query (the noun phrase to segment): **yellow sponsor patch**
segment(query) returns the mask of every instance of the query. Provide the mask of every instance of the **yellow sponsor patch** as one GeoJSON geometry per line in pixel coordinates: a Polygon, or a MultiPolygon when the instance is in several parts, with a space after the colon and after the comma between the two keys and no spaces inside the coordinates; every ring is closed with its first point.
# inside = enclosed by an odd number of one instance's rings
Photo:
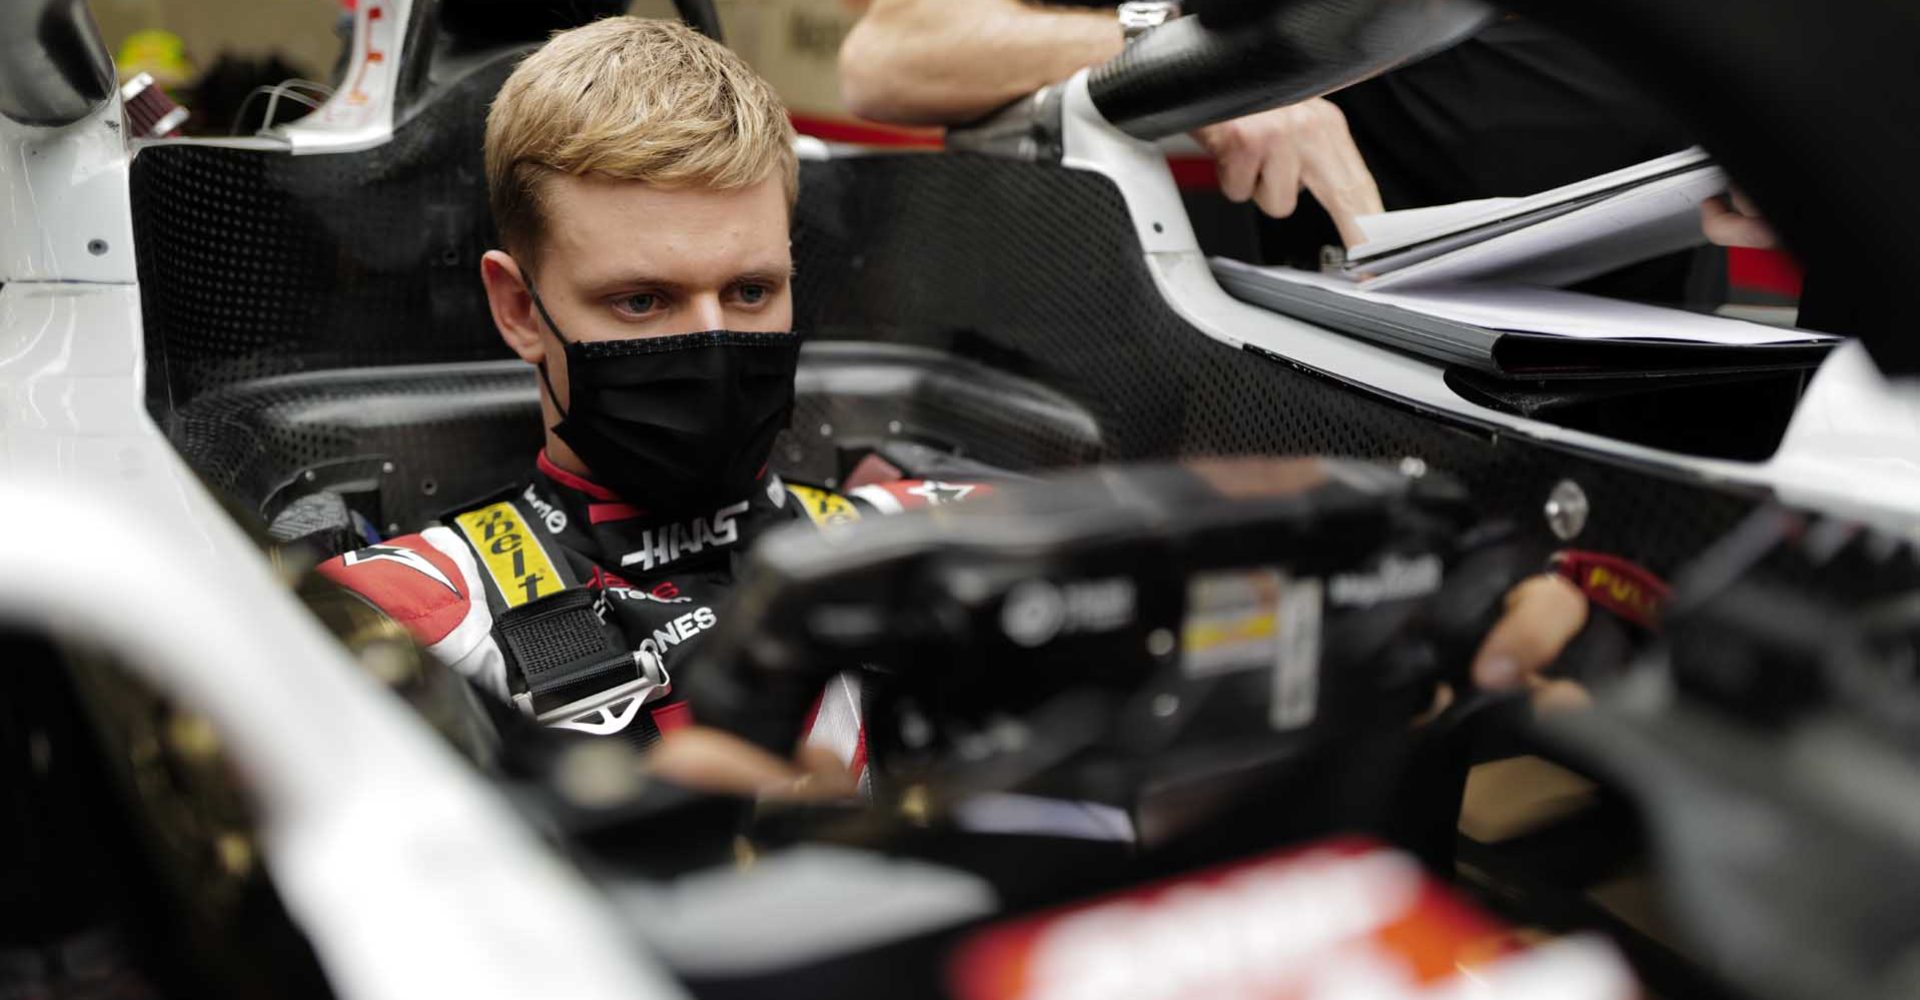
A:
{"type": "Polygon", "coordinates": [[[829,527],[855,522],[860,519],[859,511],[850,499],[835,493],[802,485],[787,484],[786,488],[789,494],[800,502],[803,510],[818,527],[829,527]]]}
{"type": "Polygon", "coordinates": [[[510,607],[516,607],[562,591],[564,584],[551,559],[512,503],[502,501],[456,517],[456,523],[479,553],[485,568],[510,607]]]}
{"type": "Polygon", "coordinates": [[[1221,647],[1271,641],[1278,632],[1278,617],[1271,612],[1249,614],[1242,617],[1226,619],[1192,620],[1186,623],[1182,635],[1182,648],[1190,654],[1206,653],[1221,647]]]}

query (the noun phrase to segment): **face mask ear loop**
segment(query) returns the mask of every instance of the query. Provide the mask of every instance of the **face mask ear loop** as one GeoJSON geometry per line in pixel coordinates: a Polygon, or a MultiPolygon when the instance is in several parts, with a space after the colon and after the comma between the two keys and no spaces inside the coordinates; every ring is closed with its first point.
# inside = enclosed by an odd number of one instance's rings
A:
{"type": "MultiPolygon", "coordinates": [[[[571,344],[552,319],[533,284],[531,277],[523,272],[522,279],[539,314],[563,346],[571,344]]],[[[537,366],[548,395],[554,406],[564,420],[569,419],[568,413],[559,401],[551,382],[545,358],[537,366]]]]}

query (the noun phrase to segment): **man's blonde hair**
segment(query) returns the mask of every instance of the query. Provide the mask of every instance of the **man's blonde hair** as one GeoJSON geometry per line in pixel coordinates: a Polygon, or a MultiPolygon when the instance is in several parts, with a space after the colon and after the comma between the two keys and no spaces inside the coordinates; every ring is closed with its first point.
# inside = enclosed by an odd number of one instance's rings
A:
{"type": "Polygon", "coordinates": [[[539,188],[547,173],[592,174],[662,186],[731,189],[751,186],[777,174],[783,181],[790,206],[797,194],[797,165],[793,147],[794,134],[783,105],[770,86],[729,49],[675,21],[612,17],[557,34],[518,66],[505,83],[487,115],[485,158],[491,208],[504,247],[517,256],[533,254],[544,231],[539,188]]]}

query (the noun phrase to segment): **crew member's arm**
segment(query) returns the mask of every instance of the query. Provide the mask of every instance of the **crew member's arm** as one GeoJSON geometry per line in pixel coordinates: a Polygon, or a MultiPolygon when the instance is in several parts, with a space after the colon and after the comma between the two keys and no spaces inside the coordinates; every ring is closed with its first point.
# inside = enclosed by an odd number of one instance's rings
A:
{"type": "Polygon", "coordinates": [[[844,41],[839,58],[841,93],[850,110],[861,117],[903,124],[950,124],[972,120],[1084,68],[1107,60],[1122,51],[1123,37],[1114,11],[1059,10],[1029,6],[1016,0],[871,0],[862,18],[844,41]]]}
{"type": "MultiPolygon", "coordinates": [[[[839,57],[842,95],[851,110],[862,117],[904,124],[954,124],[968,121],[1119,53],[1125,43],[1113,10],[1075,11],[1030,6],[1017,0],[873,0],[844,43],[839,57]]],[[[1328,212],[1348,247],[1365,241],[1354,219],[1384,210],[1379,191],[1350,133],[1344,114],[1331,102],[1315,99],[1208,126],[1192,135],[1216,159],[1222,193],[1235,202],[1253,201],[1267,216],[1284,219],[1296,210],[1300,190],[1307,189],[1328,212]]]]}

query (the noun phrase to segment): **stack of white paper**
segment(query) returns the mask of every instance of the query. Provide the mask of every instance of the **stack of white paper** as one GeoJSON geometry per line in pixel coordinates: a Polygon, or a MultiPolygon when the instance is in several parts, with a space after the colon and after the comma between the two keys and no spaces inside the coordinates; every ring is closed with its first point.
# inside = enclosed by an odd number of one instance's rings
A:
{"type": "Polygon", "coordinates": [[[1697,148],[1526,198],[1499,198],[1364,217],[1359,222],[1368,239],[1350,251],[1344,269],[1327,274],[1217,260],[1213,266],[1224,288],[1241,299],[1403,350],[1500,373],[1592,374],[1600,371],[1698,369],[1802,364],[1817,357],[1834,338],[1822,334],[1571,292],[1559,287],[1703,242],[1699,204],[1726,190],[1726,176],[1697,148]]]}
{"type": "Polygon", "coordinates": [[[1364,287],[1374,290],[1483,279],[1551,286],[1570,284],[1643,260],[1704,243],[1697,207],[1703,200],[1726,191],[1727,179],[1702,150],[1692,149],[1525,198],[1499,198],[1369,216],[1356,220],[1369,239],[1349,252],[1344,274],[1364,287]]]}

